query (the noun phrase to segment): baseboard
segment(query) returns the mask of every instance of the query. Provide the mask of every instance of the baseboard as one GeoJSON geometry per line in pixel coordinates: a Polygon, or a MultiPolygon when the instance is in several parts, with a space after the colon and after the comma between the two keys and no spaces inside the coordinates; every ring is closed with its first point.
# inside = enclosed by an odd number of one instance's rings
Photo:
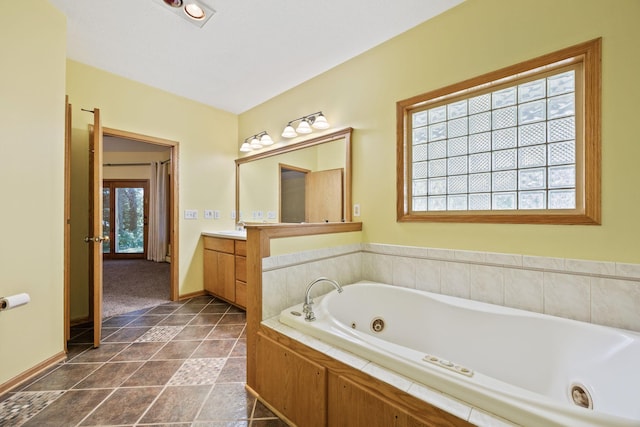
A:
{"type": "Polygon", "coordinates": [[[66,359],[66,352],[61,352],[38,364],[8,381],[0,385],[0,396],[33,378],[52,366],[66,359]]]}
{"type": "Polygon", "coordinates": [[[183,300],[191,298],[196,297],[202,296],[209,295],[206,291],[202,290],[203,291],[198,291],[186,294],[179,295],[178,300],[183,300]]]}
{"type": "Polygon", "coordinates": [[[294,423],[276,409],[267,402],[253,389],[249,386],[245,384],[245,389],[266,407],[277,416],[290,427],[297,427],[295,423],[294,423]]]}
{"type": "Polygon", "coordinates": [[[86,317],[82,318],[70,319],[70,326],[74,326],[92,321],[94,319],[90,319],[89,317],[86,317]]]}

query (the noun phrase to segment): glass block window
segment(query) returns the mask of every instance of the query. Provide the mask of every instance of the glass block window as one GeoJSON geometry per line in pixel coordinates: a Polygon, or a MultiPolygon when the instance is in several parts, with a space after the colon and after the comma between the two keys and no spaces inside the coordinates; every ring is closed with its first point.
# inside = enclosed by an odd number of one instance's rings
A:
{"type": "MultiPolygon", "coordinates": [[[[599,209],[599,93],[593,94],[593,81],[599,81],[599,61],[590,61],[588,54],[575,55],[575,47],[531,61],[531,69],[523,72],[522,64],[427,94],[398,103],[399,125],[404,130],[399,141],[403,150],[402,164],[398,164],[399,176],[405,190],[398,204],[398,220],[422,220],[508,222],[598,223],[599,209]],[[514,74],[508,72],[511,68],[519,70],[514,74]]],[[[595,47],[588,44],[583,48],[599,50],[599,39],[595,47]]]]}
{"type": "Polygon", "coordinates": [[[412,112],[410,123],[412,127],[413,176],[416,180],[412,192],[413,210],[505,210],[528,209],[576,209],[576,70],[570,69],[555,72],[550,75],[481,94],[412,112]]]}

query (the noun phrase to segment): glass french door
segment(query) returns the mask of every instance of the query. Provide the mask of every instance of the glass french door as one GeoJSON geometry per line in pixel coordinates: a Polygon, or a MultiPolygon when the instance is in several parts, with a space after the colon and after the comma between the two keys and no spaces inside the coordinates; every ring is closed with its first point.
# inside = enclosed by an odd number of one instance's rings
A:
{"type": "Polygon", "coordinates": [[[146,254],[148,230],[148,190],[149,184],[148,180],[103,180],[103,224],[104,234],[109,234],[110,240],[103,242],[103,257],[108,258],[146,258],[146,254]]]}

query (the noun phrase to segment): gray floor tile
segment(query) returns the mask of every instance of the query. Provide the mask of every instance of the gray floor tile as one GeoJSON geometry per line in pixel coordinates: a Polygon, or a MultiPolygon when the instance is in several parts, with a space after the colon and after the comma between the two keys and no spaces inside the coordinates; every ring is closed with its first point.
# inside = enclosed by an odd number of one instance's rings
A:
{"type": "Polygon", "coordinates": [[[92,349],[93,332],[91,322],[73,326],[67,361],[58,364],[12,391],[0,396],[0,427],[37,426],[96,426],[115,425],[122,427],[149,425],[156,427],[240,427],[285,426],[280,420],[246,391],[246,315],[239,309],[207,295],[184,302],[172,302],[106,319],[103,323],[102,345],[97,349],[92,349]]]}

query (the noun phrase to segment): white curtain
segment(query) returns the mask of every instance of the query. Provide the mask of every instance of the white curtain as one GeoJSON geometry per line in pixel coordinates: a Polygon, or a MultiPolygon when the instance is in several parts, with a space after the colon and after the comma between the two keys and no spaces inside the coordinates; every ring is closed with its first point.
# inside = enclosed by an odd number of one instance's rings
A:
{"type": "Polygon", "coordinates": [[[149,206],[149,226],[147,259],[158,262],[164,262],[167,254],[167,195],[166,191],[168,176],[168,164],[159,162],[151,162],[151,169],[150,191],[149,206]]]}

